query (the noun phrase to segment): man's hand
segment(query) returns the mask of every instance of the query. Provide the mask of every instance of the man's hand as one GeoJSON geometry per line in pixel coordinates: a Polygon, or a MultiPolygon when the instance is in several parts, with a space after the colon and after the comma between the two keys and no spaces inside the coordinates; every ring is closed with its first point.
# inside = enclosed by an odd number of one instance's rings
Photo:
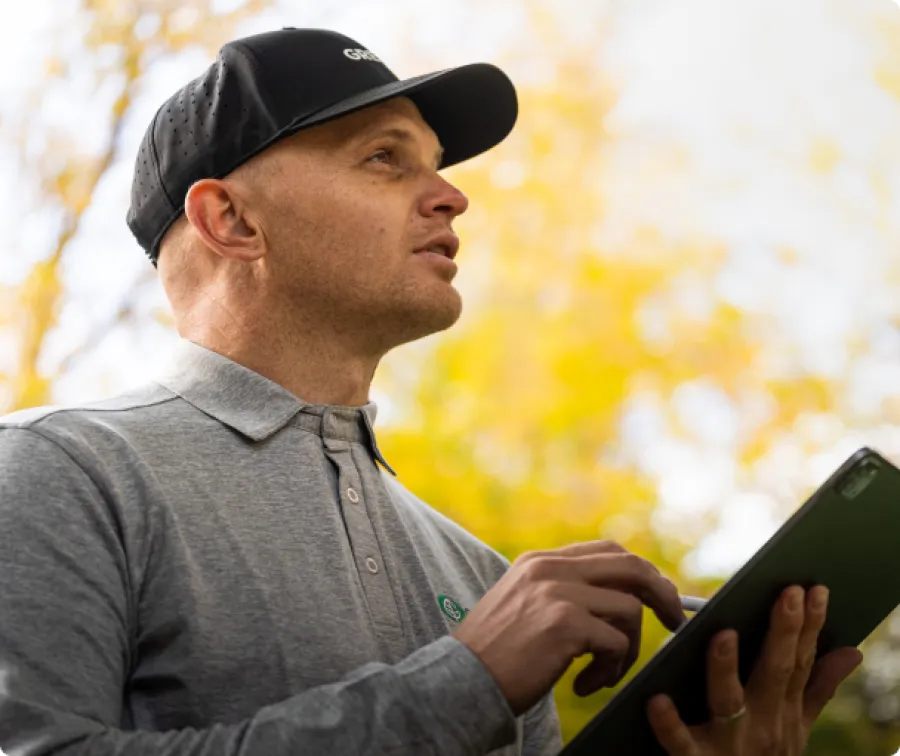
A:
{"type": "Polygon", "coordinates": [[[804,750],[813,724],[840,684],[861,662],[862,654],[855,648],[838,648],[814,664],[817,638],[825,620],[828,593],[824,587],[818,586],[809,591],[804,601],[804,591],[796,586],[785,590],[773,609],[770,627],[761,655],[744,690],[738,678],[737,635],[732,631],[723,631],[712,640],[707,660],[708,702],[713,719],[707,724],[689,728],[683,723],[670,699],[665,696],[654,697],[648,707],[648,716],[658,739],[670,756],[799,756],[804,750]]]}
{"type": "Polygon", "coordinates": [[[674,631],[686,620],[675,586],[650,563],[608,540],[575,544],[552,551],[528,553],[517,559],[505,576],[475,605],[453,636],[467,645],[490,671],[517,716],[530,708],[551,689],[575,658],[590,652],[594,660],[576,677],[575,690],[582,696],[618,682],[638,657],[643,604],[652,609],[667,628],[674,631]]]}

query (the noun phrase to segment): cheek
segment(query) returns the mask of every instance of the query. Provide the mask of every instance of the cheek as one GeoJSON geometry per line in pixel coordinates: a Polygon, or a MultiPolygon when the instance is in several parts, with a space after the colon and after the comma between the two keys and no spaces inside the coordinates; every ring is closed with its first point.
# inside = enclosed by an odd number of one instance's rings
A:
{"type": "Polygon", "coordinates": [[[334,183],[324,183],[315,191],[299,191],[283,198],[281,218],[276,231],[279,246],[284,246],[318,277],[336,273],[351,279],[378,278],[380,272],[391,273],[409,247],[410,208],[379,186],[341,188],[334,183]]]}
{"type": "Polygon", "coordinates": [[[391,268],[401,255],[408,235],[408,217],[402,208],[393,205],[387,198],[381,199],[375,196],[347,198],[336,204],[339,210],[329,229],[322,229],[323,237],[331,239],[332,243],[341,247],[339,259],[347,264],[365,268],[368,275],[376,274],[378,268],[391,268]]]}
{"type": "Polygon", "coordinates": [[[392,234],[389,228],[383,223],[382,219],[379,219],[371,228],[369,233],[371,253],[376,255],[380,252],[387,251],[395,247],[396,238],[396,234],[392,234]]]}
{"type": "Polygon", "coordinates": [[[319,248],[328,255],[331,267],[340,269],[341,274],[354,278],[371,278],[391,271],[396,263],[398,245],[396,233],[380,219],[373,219],[364,215],[359,217],[345,217],[343,222],[323,229],[321,238],[329,241],[319,248]]]}

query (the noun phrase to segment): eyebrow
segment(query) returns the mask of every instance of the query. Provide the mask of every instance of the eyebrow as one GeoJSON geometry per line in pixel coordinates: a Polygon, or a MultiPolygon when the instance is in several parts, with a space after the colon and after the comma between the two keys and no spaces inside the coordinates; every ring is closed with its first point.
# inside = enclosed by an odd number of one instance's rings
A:
{"type": "MultiPolygon", "coordinates": [[[[370,141],[385,137],[391,137],[399,141],[409,143],[416,141],[416,136],[410,131],[404,128],[398,127],[389,127],[376,130],[366,135],[366,141],[370,141]]],[[[443,147],[439,146],[436,151],[434,157],[434,164],[436,168],[440,167],[443,159],[444,151],[443,147]]]]}

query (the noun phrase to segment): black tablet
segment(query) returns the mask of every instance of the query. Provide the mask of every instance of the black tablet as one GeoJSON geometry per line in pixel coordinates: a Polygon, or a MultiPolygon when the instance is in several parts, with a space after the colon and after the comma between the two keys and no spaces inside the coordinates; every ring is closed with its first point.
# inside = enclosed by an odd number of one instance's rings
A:
{"type": "Polygon", "coordinates": [[[864,447],[851,456],[729,581],[672,638],[564,749],[560,756],[594,756],[599,753],[635,756],[663,754],[646,717],[646,703],[659,692],[671,696],[686,724],[707,722],[705,661],[708,645],[715,634],[730,627],[739,633],[741,680],[746,683],[767,631],[771,609],[781,592],[790,585],[813,586],[821,583],[830,589],[827,621],[820,636],[819,655],[838,647],[858,645],[900,604],[900,470],[877,453],[864,447]]]}

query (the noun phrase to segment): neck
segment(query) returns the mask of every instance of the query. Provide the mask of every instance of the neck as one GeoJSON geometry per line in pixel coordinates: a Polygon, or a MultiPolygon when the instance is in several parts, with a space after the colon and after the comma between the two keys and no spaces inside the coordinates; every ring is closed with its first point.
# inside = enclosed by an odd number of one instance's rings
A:
{"type": "Polygon", "coordinates": [[[287,333],[276,324],[252,328],[233,323],[227,327],[195,322],[179,324],[179,334],[184,338],[220,354],[277,383],[297,397],[311,404],[328,404],[355,407],[368,403],[371,383],[381,355],[373,354],[360,354],[334,335],[320,327],[287,333]]]}

